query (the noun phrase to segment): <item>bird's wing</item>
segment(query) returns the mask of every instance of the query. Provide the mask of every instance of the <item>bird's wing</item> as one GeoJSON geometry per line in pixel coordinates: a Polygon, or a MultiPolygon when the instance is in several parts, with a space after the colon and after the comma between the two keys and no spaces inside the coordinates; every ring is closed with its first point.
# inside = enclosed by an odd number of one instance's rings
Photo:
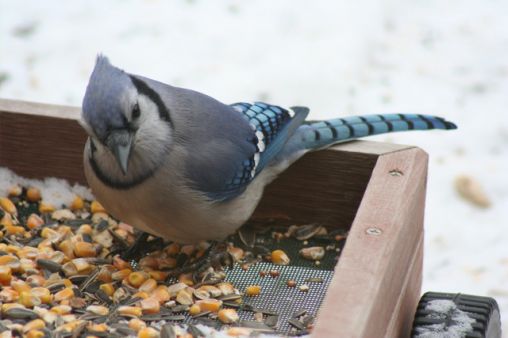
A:
{"type": "MultiPolygon", "coordinates": [[[[236,140],[235,145],[228,146],[228,158],[222,158],[221,162],[215,161],[212,165],[210,161],[202,170],[209,170],[206,174],[209,178],[213,175],[213,180],[195,177],[196,188],[202,191],[213,201],[226,201],[236,197],[242,193],[246,187],[270,162],[281,150],[296,128],[302,124],[308,113],[308,108],[302,107],[294,107],[287,109],[260,102],[252,103],[236,103],[231,105],[249,124],[252,129],[248,140],[236,140]],[[241,144],[247,141],[250,147],[246,147],[241,144]]],[[[212,153],[218,154],[217,150],[212,153]]]]}

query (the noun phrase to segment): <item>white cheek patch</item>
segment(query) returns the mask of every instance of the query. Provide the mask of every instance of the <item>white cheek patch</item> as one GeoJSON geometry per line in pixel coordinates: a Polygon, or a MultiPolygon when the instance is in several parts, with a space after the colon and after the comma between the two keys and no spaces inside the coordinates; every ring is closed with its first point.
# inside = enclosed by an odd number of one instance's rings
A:
{"type": "Polygon", "coordinates": [[[291,118],[293,118],[295,116],[295,112],[290,108],[288,108],[288,113],[291,118]]]}
{"type": "Polygon", "coordinates": [[[158,109],[156,104],[146,96],[144,95],[139,95],[137,100],[138,102],[141,114],[140,115],[140,123],[142,123],[146,121],[155,121],[159,120],[159,114],[158,109]]]}

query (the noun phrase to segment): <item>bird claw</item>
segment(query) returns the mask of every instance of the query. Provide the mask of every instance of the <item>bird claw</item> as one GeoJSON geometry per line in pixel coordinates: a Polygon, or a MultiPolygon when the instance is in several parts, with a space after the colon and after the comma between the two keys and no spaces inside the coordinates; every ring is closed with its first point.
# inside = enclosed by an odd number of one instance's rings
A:
{"type": "Polygon", "coordinates": [[[213,268],[215,270],[220,270],[226,267],[230,269],[233,268],[235,262],[234,258],[229,252],[226,245],[222,243],[218,244],[212,244],[212,245],[203,256],[194,262],[172,270],[168,273],[168,279],[174,278],[185,273],[192,273],[193,282],[202,283],[210,276],[207,272],[208,268],[213,268]]]}

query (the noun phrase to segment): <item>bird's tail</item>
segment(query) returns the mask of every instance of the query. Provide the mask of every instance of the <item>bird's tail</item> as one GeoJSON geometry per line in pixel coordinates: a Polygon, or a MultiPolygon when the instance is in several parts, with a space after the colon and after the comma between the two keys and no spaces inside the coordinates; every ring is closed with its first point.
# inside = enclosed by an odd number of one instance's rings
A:
{"type": "Polygon", "coordinates": [[[367,136],[400,131],[417,130],[443,129],[445,130],[457,128],[455,124],[439,117],[427,115],[405,114],[384,114],[380,115],[372,115],[356,116],[313,122],[309,121],[300,127],[298,131],[303,141],[304,148],[310,150],[319,149],[334,144],[367,136]]]}

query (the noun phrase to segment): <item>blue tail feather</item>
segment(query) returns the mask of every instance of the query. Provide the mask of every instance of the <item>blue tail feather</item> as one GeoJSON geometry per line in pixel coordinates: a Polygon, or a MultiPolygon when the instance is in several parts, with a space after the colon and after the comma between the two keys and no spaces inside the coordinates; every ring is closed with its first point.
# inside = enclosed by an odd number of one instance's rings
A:
{"type": "Polygon", "coordinates": [[[355,116],[308,123],[300,127],[298,131],[304,142],[304,148],[309,149],[317,149],[338,143],[367,136],[393,132],[413,130],[448,129],[457,129],[455,124],[439,117],[428,115],[406,114],[384,114],[382,115],[373,115],[355,116]]]}

